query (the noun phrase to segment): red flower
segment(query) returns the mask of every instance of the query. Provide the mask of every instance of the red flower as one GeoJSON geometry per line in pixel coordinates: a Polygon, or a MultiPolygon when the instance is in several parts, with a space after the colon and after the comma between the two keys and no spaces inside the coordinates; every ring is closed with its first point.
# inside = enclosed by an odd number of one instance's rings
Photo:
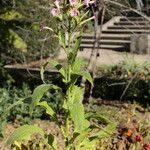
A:
{"type": "Polygon", "coordinates": [[[144,144],[144,147],[143,145],[144,150],[150,150],[150,144],[144,144]]]}
{"type": "Polygon", "coordinates": [[[133,119],[132,122],[134,125],[137,124],[137,120],[135,119],[133,119]]]}
{"type": "Polygon", "coordinates": [[[136,135],[135,138],[136,142],[141,142],[142,141],[142,137],[140,135],[136,135]]]}

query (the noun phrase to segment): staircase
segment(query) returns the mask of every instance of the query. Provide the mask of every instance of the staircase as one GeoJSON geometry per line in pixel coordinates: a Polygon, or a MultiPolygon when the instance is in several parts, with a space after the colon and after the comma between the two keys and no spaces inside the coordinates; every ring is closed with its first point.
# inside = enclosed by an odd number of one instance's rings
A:
{"type": "Polygon", "coordinates": [[[103,25],[101,37],[98,43],[96,43],[95,42],[95,39],[94,34],[85,34],[83,37],[81,44],[81,50],[83,50],[85,48],[93,48],[94,46],[94,42],[95,44],[95,47],[99,47],[100,49],[109,49],[119,51],[130,51],[130,45],[131,41],[130,38],[132,34],[150,34],[150,21],[147,20],[141,17],[115,17],[110,20],[110,21],[103,25]],[[99,46],[98,45],[99,43],[99,46]]]}

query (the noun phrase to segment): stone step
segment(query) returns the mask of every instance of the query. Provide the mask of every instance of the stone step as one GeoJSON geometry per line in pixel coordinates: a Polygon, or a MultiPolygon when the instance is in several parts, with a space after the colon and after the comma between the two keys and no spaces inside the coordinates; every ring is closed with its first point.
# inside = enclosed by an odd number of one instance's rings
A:
{"type": "Polygon", "coordinates": [[[133,33],[138,34],[142,34],[140,33],[146,34],[150,34],[150,30],[144,30],[140,29],[136,30],[133,30],[129,29],[131,30],[127,29],[116,29],[118,30],[114,29],[107,29],[109,30],[104,30],[103,33],[112,34],[135,34],[133,33]]]}
{"type": "MultiPolygon", "coordinates": [[[[109,40],[104,39],[106,40],[102,39],[98,42],[101,44],[115,45],[114,44],[116,45],[123,44],[129,44],[130,42],[130,40],[114,40],[113,38],[109,40]]],[[[88,44],[86,45],[90,44],[94,44],[95,40],[91,39],[83,39],[81,43],[84,44],[88,44]]]]}
{"type": "Polygon", "coordinates": [[[121,20],[119,21],[128,21],[126,20],[135,21],[145,21],[146,19],[147,18],[139,17],[124,17],[119,19],[121,20]]]}
{"type": "Polygon", "coordinates": [[[150,25],[150,22],[144,21],[142,21],[138,22],[140,21],[135,22],[123,21],[121,22],[115,22],[114,25],[150,25]]]}
{"type": "MultiPolygon", "coordinates": [[[[106,45],[103,44],[99,45],[100,50],[101,49],[105,49],[118,50],[124,50],[125,52],[125,46],[123,45],[106,45]]],[[[80,48],[82,49],[83,48],[92,49],[93,47],[92,43],[91,45],[81,44],[80,48]]],[[[97,48],[97,47],[98,46],[94,47],[97,48]]],[[[126,49],[128,49],[127,47],[126,49]]]]}
{"type": "Polygon", "coordinates": [[[124,51],[128,51],[129,47],[128,49],[128,45],[126,48],[124,45],[102,45],[101,44],[100,49],[107,49],[119,51],[123,52],[124,51]]]}
{"type": "MultiPolygon", "coordinates": [[[[101,39],[119,39],[130,40],[130,35],[125,34],[119,35],[121,34],[101,34],[101,39]]],[[[93,39],[94,41],[94,35],[92,34],[84,34],[83,36],[83,40],[86,39],[93,39]]]]}
{"type": "Polygon", "coordinates": [[[108,29],[133,29],[138,30],[139,29],[146,30],[150,30],[150,25],[148,26],[144,25],[146,26],[140,25],[142,26],[138,25],[125,25],[119,26],[121,25],[117,25],[113,26],[109,26],[108,29]]]}
{"type": "Polygon", "coordinates": [[[108,39],[121,40],[130,40],[130,34],[121,34],[123,35],[117,34],[102,34],[102,39],[108,39]]]}

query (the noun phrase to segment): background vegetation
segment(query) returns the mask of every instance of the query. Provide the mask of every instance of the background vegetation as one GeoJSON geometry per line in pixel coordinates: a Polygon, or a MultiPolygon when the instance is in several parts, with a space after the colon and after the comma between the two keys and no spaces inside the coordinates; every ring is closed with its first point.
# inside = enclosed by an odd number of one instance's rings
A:
{"type": "Polygon", "coordinates": [[[3,64],[7,64],[19,62],[20,63],[24,63],[35,60],[39,60],[41,58],[47,57],[51,55],[56,55],[57,53],[57,42],[52,33],[50,32],[44,31],[40,31],[42,25],[55,26],[55,23],[51,17],[49,10],[50,9],[48,0],[41,1],[39,0],[17,1],[11,0],[2,0],[0,3],[0,55],[0,59],[3,64]]]}

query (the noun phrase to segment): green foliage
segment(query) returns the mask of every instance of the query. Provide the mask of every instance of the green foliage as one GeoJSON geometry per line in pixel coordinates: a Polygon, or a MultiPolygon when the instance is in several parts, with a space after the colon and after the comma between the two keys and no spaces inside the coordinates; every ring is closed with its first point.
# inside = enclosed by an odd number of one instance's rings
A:
{"type": "Polygon", "coordinates": [[[14,10],[9,10],[11,11],[8,11],[2,14],[0,14],[0,19],[7,20],[18,19],[22,19],[23,17],[23,15],[18,12],[14,10]]]}
{"type": "Polygon", "coordinates": [[[9,30],[10,37],[10,41],[14,47],[14,48],[19,49],[23,52],[26,53],[27,51],[27,44],[22,40],[23,39],[19,37],[18,34],[16,34],[13,30],[9,30]]]}
{"type": "MultiPolygon", "coordinates": [[[[83,104],[82,104],[84,88],[76,85],[77,80],[81,77],[85,78],[87,80],[93,85],[93,81],[91,75],[82,68],[81,60],[77,59],[77,55],[79,48],[81,40],[81,36],[83,31],[84,24],[94,18],[86,18],[88,11],[84,13],[85,12],[81,9],[84,5],[83,1],[79,1],[72,6],[69,1],[60,2],[56,1],[54,4],[56,8],[52,9],[58,9],[59,14],[53,14],[55,20],[57,24],[57,27],[52,29],[48,27],[44,27],[44,28],[54,32],[55,35],[58,39],[59,43],[64,50],[66,54],[67,58],[65,64],[63,65],[55,61],[51,61],[46,63],[43,67],[41,71],[41,75],[43,82],[45,83],[35,88],[31,97],[32,101],[30,107],[30,113],[37,106],[42,106],[46,111],[52,118],[55,123],[59,128],[63,137],[65,148],[67,150],[75,149],[76,150],[85,150],[96,149],[97,143],[100,139],[109,137],[113,134],[116,128],[115,124],[109,121],[104,117],[100,117],[96,115],[92,115],[87,118],[85,112],[83,104]],[[56,91],[58,90],[62,95],[63,104],[61,108],[64,112],[64,117],[62,121],[60,121],[56,113],[52,107],[44,100],[44,96],[47,91],[52,88],[56,91]],[[49,63],[58,70],[67,89],[63,92],[59,87],[51,84],[46,84],[44,80],[44,70],[49,63]],[[99,121],[99,118],[103,118],[106,124],[106,128],[101,128],[93,123],[91,121],[91,117],[99,121]],[[77,12],[74,17],[70,11],[74,11],[76,8],[77,12]]],[[[25,133],[28,135],[28,129],[23,126],[15,131],[12,136],[17,136],[17,138],[12,139],[11,137],[7,140],[9,141],[11,138],[11,142],[7,143],[10,145],[16,141],[14,140],[19,140],[19,135],[22,141],[21,134],[18,135],[18,131],[25,133]]],[[[55,137],[50,135],[51,136],[47,136],[51,139],[47,143],[52,149],[57,150],[57,140],[55,140],[55,137]]],[[[30,132],[29,131],[29,135],[31,135],[34,131],[30,132]]]]}
{"type": "Polygon", "coordinates": [[[55,22],[51,19],[45,20],[45,16],[51,18],[50,14],[49,14],[45,8],[46,6],[47,8],[47,3],[48,1],[41,2],[40,0],[18,1],[14,0],[16,1],[11,0],[6,2],[2,0],[0,3],[0,33],[1,31],[0,40],[0,49],[1,53],[0,55],[0,59],[4,64],[13,63],[19,62],[22,63],[25,61],[29,61],[36,60],[40,58],[44,58],[49,56],[53,56],[57,54],[57,49],[58,45],[56,43],[56,39],[53,35],[52,33],[48,33],[45,31],[40,31],[41,26],[43,26],[43,24],[48,24],[53,27],[54,25],[55,27],[55,22]]]}
{"type": "Polygon", "coordinates": [[[126,89],[126,91],[122,98],[122,100],[128,100],[132,101],[134,100],[139,102],[145,105],[149,103],[150,91],[149,92],[150,84],[150,66],[149,62],[146,62],[142,64],[135,63],[135,62],[131,60],[127,60],[111,66],[106,66],[99,68],[99,70],[97,73],[97,77],[94,82],[93,94],[91,95],[96,98],[101,97],[102,99],[106,99],[119,100],[125,89],[126,89]]]}
{"type": "Polygon", "coordinates": [[[0,137],[3,137],[5,134],[5,126],[8,121],[10,121],[14,122],[15,121],[20,123],[18,124],[30,123],[32,118],[46,118],[47,116],[46,117],[44,110],[41,108],[45,108],[45,109],[49,115],[53,111],[50,109],[54,109],[57,113],[58,112],[62,111],[59,109],[62,104],[61,95],[56,92],[55,92],[50,89],[44,95],[44,99],[47,99],[46,103],[45,101],[43,101],[38,103],[39,106],[42,106],[33,110],[31,118],[29,111],[31,108],[31,97],[30,99],[31,94],[31,90],[29,86],[30,85],[24,84],[22,86],[16,87],[11,85],[9,79],[8,80],[7,85],[3,83],[3,88],[0,88],[0,137]]]}
{"type": "Polygon", "coordinates": [[[14,133],[12,134],[11,135],[7,140],[6,143],[6,145],[10,145],[14,143],[14,141],[19,141],[26,140],[30,139],[31,135],[33,135],[33,133],[37,133],[41,135],[43,137],[44,137],[44,133],[42,129],[38,127],[31,125],[25,125],[23,126],[19,127],[21,128],[16,129],[14,133]]]}
{"type": "MultiPolygon", "coordinates": [[[[6,123],[7,122],[9,118],[13,119],[13,117],[22,116],[24,116],[27,108],[27,104],[24,104],[23,101],[22,97],[25,97],[27,93],[28,94],[29,94],[29,90],[27,89],[28,90],[24,89],[27,88],[24,86],[23,90],[19,90],[15,88],[14,89],[6,88],[8,89],[4,88],[0,88],[0,136],[3,137],[4,135],[4,131],[6,123]]],[[[24,118],[25,123],[26,122],[26,118],[24,118]]]]}

